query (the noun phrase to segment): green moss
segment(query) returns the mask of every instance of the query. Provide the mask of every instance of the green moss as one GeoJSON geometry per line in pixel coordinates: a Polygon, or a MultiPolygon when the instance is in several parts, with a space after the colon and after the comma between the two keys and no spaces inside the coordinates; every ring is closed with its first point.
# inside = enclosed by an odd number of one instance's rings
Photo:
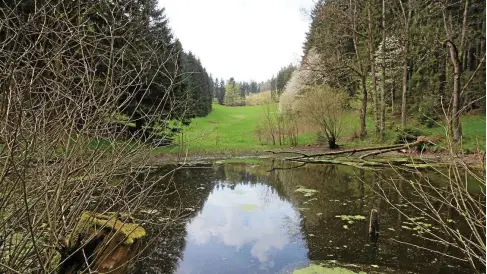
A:
{"type": "Polygon", "coordinates": [[[241,190],[235,190],[235,194],[240,195],[244,195],[245,193],[245,191],[241,190]]]}
{"type": "Polygon", "coordinates": [[[56,273],[56,270],[61,263],[61,257],[60,253],[56,252],[49,262],[49,266],[48,266],[50,271],[53,271],[50,273],[56,273]]]}
{"type": "Polygon", "coordinates": [[[124,242],[126,244],[130,244],[134,243],[134,240],[142,238],[146,236],[146,232],[144,228],[139,225],[138,224],[126,221],[122,221],[121,218],[128,219],[128,215],[119,214],[110,212],[106,214],[99,214],[88,212],[83,212],[72,236],[81,234],[82,233],[96,233],[102,229],[107,228],[117,233],[121,233],[126,238],[124,242]]]}
{"type": "Polygon", "coordinates": [[[253,211],[261,208],[260,206],[253,204],[245,204],[240,206],[240,209],[244,211],[253,211]]]}
{"type": "Polygon", "coordinates": [[[365,220],[365,217],[361,215],[354,215],[356,216],[350,215],[339,215],[335,216],[335,217],[339,218],[344,221],[354,221],[365,220]]]}
{"type": "MultiPolygon", "coordinates": [[[[298,269],[293,272],[293,274],[357,274],[357,273],[347,269],[340,267],[328,267],[320,265],[312,264],[309,266],[304,268],[298,269]]],[[[359,272],[359,274],[367,274],[364,272],[359,272]]]]}
{"type": "Polygon", "coordinates": [[[314,189],[309,189],[302,186],[298,186],[298,187],[295,191],[295,192],[304,193],[302,194],[306,197],[310,197],[317,193],[318,191],[314,189]]]}

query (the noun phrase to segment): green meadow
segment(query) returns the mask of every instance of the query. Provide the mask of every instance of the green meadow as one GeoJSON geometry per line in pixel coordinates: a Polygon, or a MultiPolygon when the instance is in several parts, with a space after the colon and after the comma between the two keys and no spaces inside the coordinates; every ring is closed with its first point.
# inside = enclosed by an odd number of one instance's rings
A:
{"type": "MultiPolygon", "coordinates": [[[[183,128],[182,132],[175,137],[175,144],[168,147],[163,147],[156,149],[155,153],[170,154],[184,153],[193,154],[233,154],[258,153],[270,149],[287,148],[288,144],[281,146],[272,144],[268,141],[264,141],[262,145],[255,133],[256,126],[264,117],[264,110],[268,106],[251,106],[231,107],[213,104],[213,109],[208,116],[193,119],[190,125],[183,128]]],[[[350,112],[342,117],[342,131],[338,143],[343,147],[366,146],[378,144],[378,140],[374,135],[373,122],[371,118],[367,122],[368,136],[360,141],[357,137],[360,127],[357,112],[350,112]]],[[[480,149],[485,151],[485,115],[463,115],[462,124],[464,139],[461,148],[467,152],[473,152],[477,150],[477,144],[480,149]]],[[[428,128],[413,121],[409,121],[409,128],[418,129],[422,134],[439,140],[440,146],[444,141],[445,129],[439,125],[432,128],[428,128]]],[[[307,128],[306,132],[300,132],[299,139],[299,146],[316,145],[318,140],[316,132],[307,128]]],[[[387,133],[383,141],[384,144],[393,143],[398,133],[399,121],[390,121],[388,125],[387,133]]],[[[278,112],[278,104],[271,104],[270,107],[273,112],[278,112]]]]}
{"type": "MultiPolygon", "coordinates": [[[[253,106],[231,107],[214,104],[211,112],[208,116],[193,119],[190,125],[183,128],[182,132],[175,139],[176,145],[158,149],[157,151],[161,152],[178,153],[182,148],[191,154],[196,153],[216,153],[233,154],[258,152],[268,149],[278,148],[278,145],[266,144],[260,144],[258,138],[254,133],[256,127],[259,121],[264,116],[264,106],[253,106]]],[[[313,136],[308,135],[300,137],[300,144],[313,143],[313,136]]],[[[271,104],[271,111],[278,111],[278,104],[271,104]]]]}

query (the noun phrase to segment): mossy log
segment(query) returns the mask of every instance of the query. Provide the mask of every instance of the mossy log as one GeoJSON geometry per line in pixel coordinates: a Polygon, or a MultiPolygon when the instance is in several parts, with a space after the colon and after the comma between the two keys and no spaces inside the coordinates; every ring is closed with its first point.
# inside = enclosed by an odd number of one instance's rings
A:
{"type": "Polygon", "coordinates": [[[422,159],[408,158],[402,158],[378,159],[368,160],[367,157],[373,156],[392,151],[403,149],[408,149],[422,145],[425,143],[432,143],[427,137],[419,136],[415,142],[404,144],[394,145],[390,145],[379,147],[372,147],[339,151],[333,151],[315,154],[307,154],[300,152],[289,151],[283,152],[270,152],[274,154],[298,154],[298,156],[284,158],[284,160],[306,164],[334,164],[345,165],[365,169],[373,169],[382,167],[401,166],[408,168],[430,168],[440,166],[436,163],[425,163],[422,159]],[[368,152],[357,157],[351,157],[354,153],[368,152]],[[349,154],[348,156],[341,156],[338,155],[349,154]]]}
{"type": "Polygon", "coordinates": [[[144,228],[137,224],[127,215],[113,212],[104,214],[100,214],[89,212],[83,212],[79,220],[72,233],[60,242],[61,248],[59,249],[60,257],[60,265],[58,273],[68,274],[80,273],[87,270],[88,266],[90,270],[99,273],[111,273],[120,274],[129,273],[131,262],[137,252],[141,242],[140,240],[146,236],[144,228]]]}
{"type": "Polygon", "coordinates": [[[403,144],[386,145],[384,146],[376,147],[356,148],[347,150],[335,151],[330,151],[321,153],[313,154],[307,154],[302,152],[296,151],[281,151],[277,152],[273,151],[265,151],[274,154],[296,154],[300,156],[288,158],[289,159],[293,159],[314,158],[328,156],[335,156],[345,154],[350,154],[347,156],[351,156],[357,153],[373,151],[366,154],[361,155],[359,158],[363,159],[367,157],[393,151],[412,148],[420,146],[426,143],[432,143],[427,137],[423,136],[419,136],[415,142],[403,144]]]}

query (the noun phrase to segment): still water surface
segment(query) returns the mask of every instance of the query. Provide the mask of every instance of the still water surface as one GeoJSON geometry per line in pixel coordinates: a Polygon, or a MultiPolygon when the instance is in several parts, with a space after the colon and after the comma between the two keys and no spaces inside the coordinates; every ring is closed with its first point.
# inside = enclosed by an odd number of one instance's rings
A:
{"type": "Polygon", "coordinates": [[[299,230],[300,214],[289,202],[279,197],[270,186],[259,184],[252,185],[243,183],[230,187],[223,183],[219,183],[209,196],[202,210],[187,226],[187,243],[177,273],[226,273],[279,272],[290,263],[298,263],[304,266],[308,262],[306,245],[299,230]]]}
{"type": "MultiPolygon", "coordinates": [[[[423,246],[441,253],[459,255],[455,250],[447,250],[419,237],[418,231],[406,229],[409,220],[377,196],[374,182],[377,178],[377,173],[343,166],[317,165],[298,168],[269,171],[274,168],[285,167],[286,163],[267,160],[246,161],[241,163],[217,162],[210,165],[178,169],[170,179],[160,185],[167,195],[156,202],[147,201],[165,218],[170,214],[178,218],[162,229],[149,226],[149,234],[157,235],[151,248],[138,267],[138,273],[291,273],[296,269],[308,266],[311,262],[326,262],[353,270],[380,273],[472,273],[467,265],[439,254],[400,243],[405,242],[423,246]],[[381,229],[379,242],[372,242],[368,236],[368,219],[371,208],[379,209],[381,229]],[[353,216],[351,221],[336,216],[353,216]]],[[[428,219],[418,213],[405,203],[402,197],[384,186],[391,200],[409,216],[422,217],[427,224],[428,219]]],[[[393,170],[380,170],[381,174],[393,174],[393,170]]],[[[398,184],[403,190],[407,190],[407,185],[398,184]]],[[[159,173],[166,174],[169,167],[159,173]]]]}

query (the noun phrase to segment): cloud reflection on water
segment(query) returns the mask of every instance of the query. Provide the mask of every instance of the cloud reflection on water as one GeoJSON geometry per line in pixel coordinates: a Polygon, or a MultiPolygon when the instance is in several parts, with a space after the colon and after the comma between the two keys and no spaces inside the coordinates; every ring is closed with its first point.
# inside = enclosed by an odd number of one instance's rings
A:
{"type": "MultiPolygon", "coordinates": [[[[216,256],[238,256],[234,253],[247,252],[260,263],[259,269],[267,269],[275,267],[275,255],[280,252],[288,245],[293,244],[291,236],[288,231],[290,221],[298,226],[299,216],[289,202],[281,200],[276,193],[271,191],[269,186],[259,184],[255,185],[238,184],[233,190],[229,188],[216,188],[210,195],[201,213],[190,222],[187,227],[188,235],[187,249],[194,245],[203,250],[213,251],[218,250],[213,246],[222,244],[233,249],[234,254],[228,254],[228,251],[222,251],[223,254],[212,254],[216,256]]],[[[206,254],[202,256],[211,256],[211,254],[206,254]]],[[[183,261],[181,266],[185,266],[183,261]]]]}

